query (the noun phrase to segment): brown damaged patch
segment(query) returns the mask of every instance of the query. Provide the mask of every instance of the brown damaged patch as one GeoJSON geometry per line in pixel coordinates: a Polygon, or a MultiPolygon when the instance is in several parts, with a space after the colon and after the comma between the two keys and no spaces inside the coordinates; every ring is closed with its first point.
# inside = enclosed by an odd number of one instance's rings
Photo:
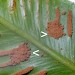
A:
{"type": "Polygon", "coordinates": [[[65,35],[63,31],[64,27],[60,24],[60,12],[59,8],[56,8],[56,16],[55,20],[48,23],[47,27],[47,31],[48,35],[56,39],[57,39],[63,36],[64,35],[65,35]]]}
{"type": "Polygon", "coordinates": [[[9,9],[10,7],[10,12],[13,13],[16,9],[16,0],[13,0],[10,4],[9,9]]]}
{"type": "Polygon", "coordinates": [[[34,69],[34,67],[32,66],[30,66],[26,68],[22,70],[21,70],[15,74],[13,75],[25,75],[34,69]]]}
{"type": "MultiPolygon", "coordinates": [[[[30,66],[26,68],[22,70],[21,70],[14,74],[15,75],[27,75],[35,68],[32,66],[30,66]]],[[[33,75],[46,75],[47,74],[47,70],[43,70],[39,72],[33,75]]]]}
{"type": "Polygon", "coordinates": [[[46,75],[47,73],[47,71],[45,70],[43,70],[38,73],[34,75],[46,75]]]}
{"type": "Polygon", "coordinates": [[[15,11],[16,7],[16,0],[13,0],[12,11],[15,11]]]}
{"type": "Polygon", "coordinates": [[[3,68],[3,67],[16,65],[24,61],[27,61],[29,58],[31,54],[30,50],[27,45],[28,44],[23,43],[25,44],[21,44],[18,48],[11,49],[13,50],[4,51],[0,51],[0,56],[7,56],[7,54],[10,58],[10,61],[6,62],[7,63],[0,64],[0,67],[3,68]]]}
{"type": "Polygon", "coordinates": [[[67,26],[68,36],[71,37],[72,35],[72,11],[70,9],[68,12],[67,24],[68,22],[67,26]]]}

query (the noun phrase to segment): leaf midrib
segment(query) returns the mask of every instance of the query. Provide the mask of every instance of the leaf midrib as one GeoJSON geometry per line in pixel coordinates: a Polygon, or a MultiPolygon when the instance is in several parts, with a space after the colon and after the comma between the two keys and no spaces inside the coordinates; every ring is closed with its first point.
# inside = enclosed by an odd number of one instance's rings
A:
{"type": "Polygon", "coordinates": [[[64,57],[55,51],[51,49],[43,44],[38,40],[35,38],[31,36],[27,33],[21,30],[17,27],[16,28],[17,24],[16,26],[12,24],[6,20],[2,17],[0,15],[0,25],[2,25],[12,31],[20,36],[25,39],[26,39],[37,47],[44,51],[46,53],[50,56],[51,56],[56,60],[57,60],[66,66],[70,69],[74,71],[75,71],[75,64],[65,57],[64,57]]]}

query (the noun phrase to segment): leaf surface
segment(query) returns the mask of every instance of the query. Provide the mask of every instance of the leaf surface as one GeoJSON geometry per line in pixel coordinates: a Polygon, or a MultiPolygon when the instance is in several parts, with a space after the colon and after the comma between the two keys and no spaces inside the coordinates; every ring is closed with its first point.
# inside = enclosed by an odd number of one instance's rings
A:
{"type": "MultiPolygon", "coordinates": [[[[11,49],[16,47],[20,44],[24,42],[28,42],[31,49],[32,54],[29,60],[27,61],[21,62],[21,63],[17,65],[12,67],[12,66],[4,68],[0,68],[0,75],[14,75],[14,73],[18,71],[27,67],[28,66],[34,66],[35,68],[34,70],[29,73],[29,75],[32,75],[40,71],[41,70],[46,69],[48,71],[47,75],[74,75],[75,73],[69,68],[74,65],[72,64],[75,63],[75,46],[74,39],[75,35],[74,31],[75,17],[74,12],[75,14],[75,8],[74,10],[75,5],[67,0],[48,0],[22,0],[23,4],[20,4],[20,0],[16,0],[16,4],[14,10],[9,10],[12,8],[9,5],[10,0],[0,0],[0,16],[1,16],[7,20],[6,22],[4,21],[0,22],[0,50],[6,50],[11,49]],[[61,14],[64,9],[67,13],[70,8],[71,11],[72,9],[73,21],[73,33],[72,38],[68,37],[67,35],[63,37],[59,39],[58,40],[53,38],[49,36],[46,36],[42,38],[40,37],[41,35],[41,31],[48,32],[46,31],[47,23],[55,18],[55,10],[58,6],[60,9],[61,14]],[[50,48],[51,51],[54,50],[53,53],[60,58],[61,61],[59,62],[57,57],[55,59],[55,56],[51,57],[52,55],[50,52],[48,56],[48,51],[44,50],[44,53],[43,50],[41,50],[45,48],[46,49],[48,49],[50,48]],[[34,50],[35,51],[39,49],[44,56],[43,57],[39,56],[39,57],[33,54],[34,50]],[[72,62],[74,63],[70,63],[70,66],[68,67],[65,65],[67,65],[69,61],[66,60],[66,58],[70,60],[70,62],[72,62]],[[28,38],[22,34],[26,34],[24,33],[27,32],[27,35],[31,36],[28,38]],[[43,43],[43,45],[39,44],[37,43],[39,42],[43,43]],[[33,41],[30,37],[34,37],[33,41]],[[37,38],[39,41],[36,41],[37,38]],[[5,26],[8,25],[8,27],[5,26]],[[19,30],[16,30],[17,28],[19,30]],[[45,46],[47,46],[46,47],[42,47],[45,46]],[[63,58],[62,56],[64,56],[64,58],[63,58]],[[65,61],[66,63],[66,64],[64,63],[65,61]],[[11,24],[12,22],[12,26],[11,24]],[[13,30],[14,28],[15,30],[13,30]],[[61,57],[59,57],[60,55],[61,57]],[[64,59],[64,61],[62,60],[64,59]],[[62,64],[63,63],[65,64],[62,64]]],[[[67,34],[67,14],[64,16],[65,15],[61,15],[61,19],[60,21],[64,27],[64,32],[67,34]]],[[[9,60],[8,58],[10,57],[0,57],[0,63],[8,61],[9,60]]]]}

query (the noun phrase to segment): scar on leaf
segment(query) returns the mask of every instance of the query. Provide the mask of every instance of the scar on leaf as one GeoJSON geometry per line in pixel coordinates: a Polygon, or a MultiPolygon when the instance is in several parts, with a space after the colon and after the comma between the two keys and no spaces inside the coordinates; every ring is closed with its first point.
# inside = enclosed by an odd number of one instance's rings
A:
{"type": "Polygon", "coordinates": [[[67,24],[68,22],[67,27],[68,36],[71,37],[73,32],[72,25],[72,11],[70,9],[68,12],[67,24]]]}
{"type": "Polygon", "coordinates": [[[1,68],[9,66],[13,66],[18,64],[24,61],[27,61],[29,58],[31,54],[31,52],[29,48],[26,43],[24,43],[20,45],[18,46],[20,47],[9,50],[4,51],[0,51],[0,57],[5,56],[9,56],[10,57],[10,61],[0,64],[0,68],[1,68]]]}
{"type": "Polygon", "coordinates": [[[56,39],[58,39],[64,35],[66,34],[63,32],[64,27],[61,25],[60,20],[60,12],[59,8],[56,8],[56,18],[52,21],[48,23],[47,27],[47,31],[48,35],[56,39]]]}
{"type": "MultiPolygon", "coordinates": [[[[29,66],[27,67],[26,68],[21,70],[14,74],[15,75],[28,75],[28,73],[29,73],[34,69],[36,68],[33,66],[29,66]]],[[[41,71],[33,75],[47,75],[47,70],[41,70],[41,71]]]]}

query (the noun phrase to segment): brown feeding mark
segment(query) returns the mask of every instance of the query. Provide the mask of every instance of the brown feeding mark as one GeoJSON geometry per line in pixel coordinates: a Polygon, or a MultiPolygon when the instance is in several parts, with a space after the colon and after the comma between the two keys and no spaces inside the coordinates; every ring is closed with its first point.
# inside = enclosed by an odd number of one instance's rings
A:
{"type": "Polygon", "coordinates": [[[67,26],[68,36],[71,37],[72,35],[72,11],[70,9],[68,12],[67,24],[68,22],[67,26]]]}
{"type": "Polygon", "coordinates": [[[34,75],[46,75],[47,73],[47,71],[45,70],[43,70],[38,73],[34,75]]]}
{"type": "Polygon", "coordinates": [[[16,7],[16,0],[13,0],[13,3],[11,9],[13,11],[15,11],[16,7]]]}
{"type": "Polygon", "coordinates": [[[57,18],[59,22],[60,20],[60,12],[59,8],[56,8],[56,20],[57,18]]]}
{"type": "Polygon", "coordinates": [[[56,8],[56,16],[55,20],[48,23],[47,27],[47,31],[48,35],[56,39],[57,39],[63,36],[64,35],[65,35],[63,31],[64,27],[60,24],[60,12],[59,8],[56,8]]]}
{"type": "Polygon", "coordinates": [[[26,68],[22,70],[21,70],[15,74],[13,75],[25,75],[30,72],[30,71],[34,69],[34,67],[32,66],[30,66],[26,68]]]}
{"type": "Polygon", "coordinates": [[[14,11],[16,8],[16,0],[13,0],[13,7],[12,7],[14,11]]]}
{"type": "Polygon", "coordinates": [[[13,48],[15,49],[4,51],[0,51],[0,56],[8,56],[6,55],[10,56],[10,61],[6,62],[7,63],[0,64],[0,67],[3,67],[16,65],[24,61],[28,60],[31,54],[30,50],[27,45],[27,44],[24,43],[22,44],[17,48],[13,48]]]}

